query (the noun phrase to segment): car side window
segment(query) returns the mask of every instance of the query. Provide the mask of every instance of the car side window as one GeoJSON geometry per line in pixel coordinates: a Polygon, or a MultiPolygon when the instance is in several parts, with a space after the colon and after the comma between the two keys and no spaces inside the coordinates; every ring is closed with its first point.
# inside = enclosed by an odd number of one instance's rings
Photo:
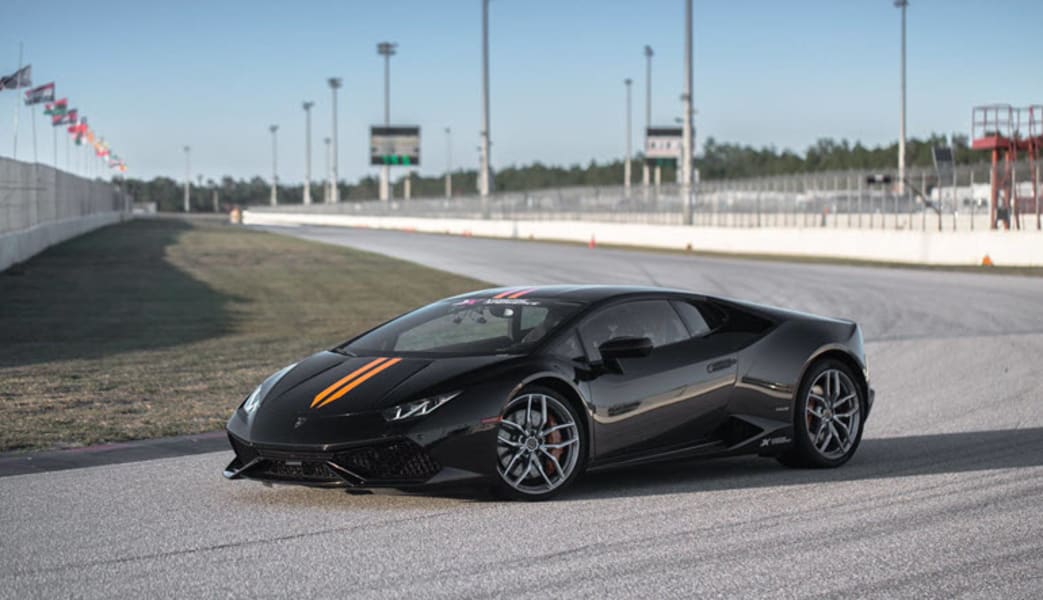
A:
{"type": "Polygon", "coordinates": [[[586,360],[586,355],[580,342],[577,333],[573,330],[554,343],[549,349],[550,353],[565,359],[576,361],[582,361],[586,360]]]}
{"type": "Polygon", "coordinates": [[[698,307],[689,302],[683,301],[674,301],[673,304],[690,333],[691,337],[696,338],[708,334],[713,328],[707,318],[698,307]]]}
{"type": "Polygon", "coordinates": [[[618,337],[648,337],[652,342],[654,347],[660,347],[688,339],[689,334],[677,313],[666,300],[639,300],[609,307],[596,314],[580,326],[580,333],[588,355],[599,356],[597,349],[605,342],[618,337]]]}

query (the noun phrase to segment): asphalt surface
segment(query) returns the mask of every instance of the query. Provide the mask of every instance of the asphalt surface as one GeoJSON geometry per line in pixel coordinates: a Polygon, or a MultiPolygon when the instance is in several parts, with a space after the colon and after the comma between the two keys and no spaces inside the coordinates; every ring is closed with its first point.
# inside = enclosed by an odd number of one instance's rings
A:
{"type": "Polygon", "coordinates": [[[588,476],[559,500],[540,504],[505,503],[482,499],[380,495],[362,496],[222,480],[219,474],[230,454],[214,453],[0,478],[0,596],[109,598],[169,596],[364,597],[810,597],[969,597],[1040,598],[1043,594],[1043,279],[1039,278],[729,260],[559,245],[360,230],[288,228],[285,233],[377,251],[505,285],[565,282],[647,283],[687,288],[857,319],[864,327],[877,402],[859,452],[846,467],[827,471],[789,470],[768,459],[750,458],[657,466],[588,476]]]}

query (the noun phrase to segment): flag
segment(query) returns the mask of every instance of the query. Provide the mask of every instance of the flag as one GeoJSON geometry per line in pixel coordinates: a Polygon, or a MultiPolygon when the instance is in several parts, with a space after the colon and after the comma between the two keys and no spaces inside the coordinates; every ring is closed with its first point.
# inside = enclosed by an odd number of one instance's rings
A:
{"type": "Polygon", "coordinates": [[[52,125],[57,126],[65,124],[76,125],[78,118],[78,109],[73,109],[67,112],[57,113],[52,116],[52,125]]]}
{"type": "Polygon", "coordinates": [[[0,77],[0,91],[7,89],[14,89],[31,86],[31,65],[27,65],[9,76],[0,77]]]}
{"type": "Polygon", "coordinates": [[[52,96],[51,101],[45,105],[44,114],[52,116],[66,114],[68,104],[66,98],[54,101],[52,96]]]}
{"type": "Polygon", "coordinates": [[[82,145],[84,136],[88,133],[87,118],[84,116],[79,119],[79,122],[69,127],[68,132],[75,136],[75,143],[78,145],[82,145]]]}
{"type": "Polygon", "coordinates": [[[53,82],[32,89],[26,92],[25,93],[25,105],[33,105],[45,102],[53,102],[55,97],[55,85],[53,82]]]}

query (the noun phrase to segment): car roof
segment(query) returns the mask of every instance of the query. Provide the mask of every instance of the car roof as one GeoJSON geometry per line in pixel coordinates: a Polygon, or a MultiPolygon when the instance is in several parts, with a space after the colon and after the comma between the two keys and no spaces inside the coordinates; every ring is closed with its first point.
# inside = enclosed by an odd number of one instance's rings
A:
{"type": "Polygon", "coordinates": [[[614,285],[562,285],[529,286],[514,286],[484,289],[456,296],[451,299],[529,298],[534,299],[553,299],[589,303],[598,302],[617,297],[641,295],[652,295],[675,296],[679,295],[694,296],[699,295],[692,292],[681,290],[650,286],[614,285]]]}

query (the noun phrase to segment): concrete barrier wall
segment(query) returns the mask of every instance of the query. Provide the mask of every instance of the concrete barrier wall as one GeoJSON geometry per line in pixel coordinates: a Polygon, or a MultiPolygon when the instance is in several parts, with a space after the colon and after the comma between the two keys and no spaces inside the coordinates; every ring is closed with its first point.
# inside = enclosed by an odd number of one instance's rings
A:
{"type": "Polygon", "coordinates": [[[769,228],[694,227],[571,221],[547,221],[408,218],[245,211],[243,223],[255,225],[314,225],[375,228],[472,236],[564,241],[587,243],[593,238],[595,243],[694,251],[834,258],[927,265],[978,265],[987,254],[997,266],[1043,266],[1043,234],[1035,231],[1006,232],[990,231],[941,232],[827,229],[821,228],[769,228]]]}
{"type": "Polygon", "coordinates": [[[40,224],[25,230],[0,234],[0,272],[14,264],[24,261],[49,247],[103,226],[119,222],[126,216],[123,212],[107,212],[40,224]]]}
{"type": "Polygon", "coordinates": [[[0,158],[0,272],[15,263],[24,261],[50,246],[105,225],[118,222],[130,207],[127,196],[110,183],[90,180],[46,166],[0,158]]]}

